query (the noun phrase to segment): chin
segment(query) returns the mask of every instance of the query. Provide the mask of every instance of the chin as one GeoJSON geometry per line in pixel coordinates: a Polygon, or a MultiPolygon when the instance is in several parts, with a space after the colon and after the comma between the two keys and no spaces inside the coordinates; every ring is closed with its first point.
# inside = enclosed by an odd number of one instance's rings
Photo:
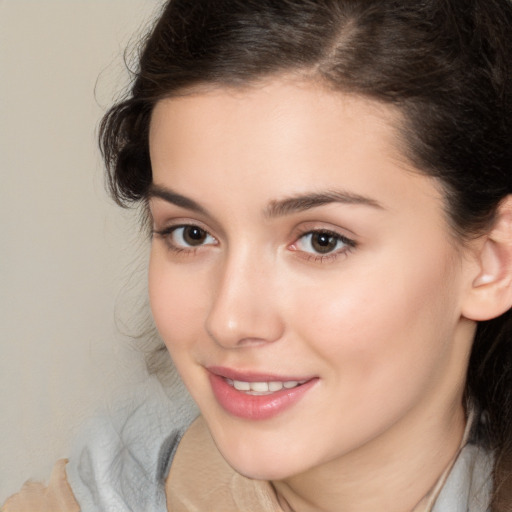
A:
{"type": "Polygon", "coordinates": [[[288,471],[284,468],[281,467],[277,468],[275,467],[278,462],[276,459],[272,459],[265,465],[260,465],[256,466],[252,464],[232,464],[228,461],[233,468],[237,472],[245,477],[256,480],[271,481],[277,481],[286,479],[296,473],[292,471],[288,471]]]}
{"type": "Polygon", "coordinates": [[[290,435],[290,428],[288,424],[269,424],[265,422],[249,422],[225,415],[220,416],[213,414],[207,415],[208,411],[204,411],[203,418],[204,418],[217,449],[229,465],[238,473],[248,478],[257,480],[274,481],[286,479],[304,472],[317,463],[317,457],[310,453],[310,459],[299,446],[304,444],[298,440],[305,438],[299,435],[299,439],[290,435]]]}
{"type": "Polygon", "coordinates": [[[237,472],[245,477],[257,480],[273,481],[282,480],[297,474],[305,470],[304,465],[294,464],[294,461],[283,460],[282,454],[275,450],[270,451],[261,449],[254,445],[251,450],[241,449],[235,450],[231,446],[225,453],[221,448],[221,453],[230,466],[237,472]]]}

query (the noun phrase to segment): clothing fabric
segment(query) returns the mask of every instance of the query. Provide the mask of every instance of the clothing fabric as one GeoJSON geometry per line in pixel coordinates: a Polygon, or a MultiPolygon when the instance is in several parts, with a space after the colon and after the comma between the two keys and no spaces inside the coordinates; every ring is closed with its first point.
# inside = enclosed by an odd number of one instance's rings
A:
{"type": "Polygon", "coordinates": [[[55,465],[48,486],[34,482],[27,482],[18,493],[8,499],[0,509],[3,512],[80,512],[80,507],[75,498],[67,480],[65,468],[68,459],[61,459],[55,465]]]}
{"type": "Polygon", "coordinates": [[[175,386],[170,390],[164,389],[158,380],[153,377],[141,385],[120,404],[116,404],[109,412],[94,419],[85,427],[70,455],[67,470],[69,482],[83,512],[166,512],[165,482],[174,452],[184,432],[199,412],[183,387],[175,386]]]}
{"type": "MultiPolygon", "coordinates": [[[[202,418],[195,419],[198,412],[185,391],[176,387],[173,392],[165,391],[157,379],[151,378],[148,382],[140,386],[125,400],[106,414],[96,418],[87,425],[71,453],[70,460],[65,470],[65,461],[58,461],[48,488],[38,484],[30,484],[4,504],[1,512],[162,512],[282,512],[271,483],[249,479],[235,472],[225,461],[218,451],[202,418]]],[[[433,503],[422,504],[412,512],[487,512],[491,487],[492,456],[471,441],[463,447],[447,476],[440,479],[441,490],[433,503]]]]}

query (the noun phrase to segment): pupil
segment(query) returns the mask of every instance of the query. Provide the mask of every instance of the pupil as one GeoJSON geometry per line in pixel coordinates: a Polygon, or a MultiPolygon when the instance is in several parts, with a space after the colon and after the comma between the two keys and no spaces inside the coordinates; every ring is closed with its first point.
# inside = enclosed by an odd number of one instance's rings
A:
{"type": "Polygon", "coordinates": [[[186,228],[184,232],[183,236],[188,245],[200,245],[205,240],[206,236],[206,232],[198,227],[191,226],[186,228]]]}
{"type": "Polygon", "coordinates": [[[336,237],[328,233],[315,233],[312,237],[312,245],[316,252],[323,253],[327,253],[332,251],[336,247],[337,241],[336,237]]]}

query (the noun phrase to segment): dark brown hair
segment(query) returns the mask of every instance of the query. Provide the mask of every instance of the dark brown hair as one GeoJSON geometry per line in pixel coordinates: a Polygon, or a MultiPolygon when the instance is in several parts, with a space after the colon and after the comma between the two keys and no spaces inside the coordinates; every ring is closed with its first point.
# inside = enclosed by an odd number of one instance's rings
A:
{"type": "MultiPolygon", "coordinates": [[[[107,167],[110,190],[118,203],[125,205],[145,199],[152,177],[148,145],[149,124],[153,108],[160,99],[181,93],[200,85],[241,86],[287,71],[317,80],[336,90],[362,95],[398,107],[405,119],[399,130],[405,152],[419,170],[438,179],[443,186],[450,223],[463,241],[489,227],[500,201],[512,192],[512,4],[507,0],[173,0],[167,3],[141,51],[138,69],[129,95],[106,114],[101,124],[100,143],[107,167]]],[[[485,414],[487,420],[480,433],[480,442],[496,452],[493,511],[512,510],[512,464],[512,323],[510,311],[495,320],[479,323],[468,371],[466,394],[485,414]]]]}

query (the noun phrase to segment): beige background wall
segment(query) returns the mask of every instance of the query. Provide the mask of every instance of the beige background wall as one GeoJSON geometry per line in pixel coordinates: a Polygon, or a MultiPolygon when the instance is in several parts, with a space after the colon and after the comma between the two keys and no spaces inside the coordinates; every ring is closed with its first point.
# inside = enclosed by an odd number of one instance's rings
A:
{"type": "Polygon", "coordinates": [[[160,0],[0,0],[0,421],[0,503],[28,478],[47,479],[54,460],[67,454],[71,437],[85,417],[129,382],[142,380],[144,372],[139,355],[115,327],[115,307],[122,308],[125,291],[143,289],[145,244],[141,242],[133,215],[114,206],[104,193],[101,161],[96,148],[95,131],[99,117],[126,80],[122,56],[123,49],[135,31],[140,30],[161,4],[160,0]]]}

